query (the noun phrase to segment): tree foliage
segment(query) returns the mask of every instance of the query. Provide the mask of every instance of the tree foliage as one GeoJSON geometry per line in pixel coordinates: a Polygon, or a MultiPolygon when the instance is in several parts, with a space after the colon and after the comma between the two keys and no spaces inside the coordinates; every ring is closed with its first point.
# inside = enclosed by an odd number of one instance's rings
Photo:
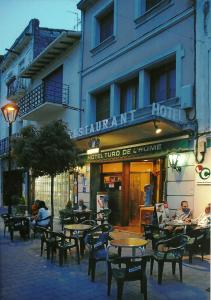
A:
{"type": "Polygon", "coordinates": [[[78,165],[84,165],[79,155],[79,151],[74,142],[69,136],[67,126],[62,120],[53,121],[39,129],[32,125],[27,126],[21,130],[21,135],[13,140],[12,147],[12,153],[17,163],[17,165],[26,169],[31,169],[33,174],[35,177],[44,175],[53,176],[53,177],[63,172],[67,171],[74,172],[74,168],[78,165]]]}

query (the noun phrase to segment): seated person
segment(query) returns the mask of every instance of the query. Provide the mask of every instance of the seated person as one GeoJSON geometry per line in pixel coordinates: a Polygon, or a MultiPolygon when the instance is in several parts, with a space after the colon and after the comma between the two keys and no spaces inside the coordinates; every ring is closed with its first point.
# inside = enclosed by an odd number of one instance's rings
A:
{"type": "Polygon", "coordinates": [[[37,215],[33,217],[32,226],[40,226],[47,227],[49,225],[50,221],[50,214],[47,207],[46,206],[44,201],[39,201],[39,208],[38,213],[37,215]]]}
{"type": "Polygon", "coordinates": [[[78,203],[78,205],[77,203],[74,207],[75,210],[80,210],[81,211],[86,209],[87,207],[84,203],[83,199],[80,199],[78,203]]]}
{"type": "Polygon", "coordinates": [[[34,201],[31,208],[32,212],[32,216],[36,216],[38,213],[39,208],[39,204],[40,200],[38,200],[38,199],[34,201]]]}
{"type": "Polygon", "coordinates": [[[209,203],[207,207],[206,207],[204,212],[200,214],[197,218],[193,219],[192,218],[192,223],[196,223],[198,226],[196,227],[208,227],[210,225],[211,219],[211,203],[209,203]]]}
{"type": "MultiPolygon", "coordinates": [[[[174,220],[180,222],[182,222],[181,221],[186,223],[191,222],[192,212],[190,208],[188,208],[188,201],[183,200],[182,202],[181,200],[181,204],[180,208],[178,208],[174,217],[174,220]]],[[[174,231],[177,232],[183,231],[183,227],[177,226],[179,227],[174,228],[173,226],[166,226],[165,229],[166,230],[170,232],[174,231]]]]}

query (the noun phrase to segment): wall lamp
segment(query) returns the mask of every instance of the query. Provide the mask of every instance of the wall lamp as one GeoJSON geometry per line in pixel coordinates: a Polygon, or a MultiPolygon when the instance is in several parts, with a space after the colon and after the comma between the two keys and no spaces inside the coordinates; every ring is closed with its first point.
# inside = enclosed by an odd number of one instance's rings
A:
{"type": "Polygon", "coordinates": [[[160,134],[162,131],[162,129],[157,125],[156,121],[153,121],[154,125],[155,131],[156,134],[160,134]]]}
{"type": "Polygon", "coordinates": [[[88,143],[88,147],[87,152],[88,155],[95,154],[99,153],[100,141],[100,139],[98,138],[91,138],[88,143]]]}
{"type": "Polygon", "coordinates": [[[170,154],[169,155],[169,161],[171,168],[177,171],[177,172],[181,172],[181,167],[177,166],[178,164],[179,159],[180,155],[179,153],[172,153],[170,154]]]}

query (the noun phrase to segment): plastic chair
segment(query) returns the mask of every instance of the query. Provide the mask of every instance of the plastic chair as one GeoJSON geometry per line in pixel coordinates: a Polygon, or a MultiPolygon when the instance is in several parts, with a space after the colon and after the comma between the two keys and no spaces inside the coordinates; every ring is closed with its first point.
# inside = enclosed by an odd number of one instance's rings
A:
{"type": "Polygon", "coordinates": [[[54,258],[54,254],[58,248],[59,252],[59,265],[62,266],[63,264],[64,258],[68,257],[67,256],[67,250],[69,250],[73,248],[76,248],[76,252],[78,264],[80,264],[80,257],[79,248],[78,239],[74,237],[68,237],[68,238],[63,234],[65,233],[57,232],[52,232],[54,231],[50,232],[50,238],[49,236],[50,242],[51,261],[52,263],[54,258]]]}
{"type": "Polygon", "coordinates": [[[166,240],[160,240],[160,241],[156,243],[153,255],[152,255],[151,259],[150,274],[152,275],[154,259],[158,262],[158,284],[162,284],[162,279],[164,264],[166,262],[171,262],[172,264],[172,273],[175,274],[176,264],[177,263],[179,264],[180,276],[180,281],[182,281],[182,260],[184,252],[188,239],[188,237],[184,235],[178,235],[166,240]]]}
{"type": "Polygon", "coordinates": [[[19,231],[21,237],[25,239],[26,238],[30,238],[30,232],[29,223],[29,219],[25,217],[20,217],[20,216],[18,217],[9,217],[9,226],[10,238],[12,242],[13,240],[15,231],[19,231]]]}
{"type": "MultiPolygon", "coordinates": [[[[113,277],[116,280],[117,284],[117,300],[121,300],[122,298],[124,283],[127,281],[140,281],[141,288],[141,292],[144,296],[144,299],[147,300],[147,284],[146,269],[147,261],[149,261],[151,256],[145,255],[142,256],[122,257],[111,258],[108,256],[107,261],[108,271],[108,286],[107,293],[109,297],[110,293],[112,280],[113,277]]],[[[108,250],[108,254],[109,255],[109,251],[108,250]]]]}
{"type": "Polygon", "coordinates": [[[188,236],[189,238],[187,245],[187,249],[189,254],[189,263],[192,263],[192,258],[194,253],[200,252],[202,261],[204,256],[206,243],[206,239],[208,228],[197,228],[189,232],[188,236]]]}
{"type": "Polygon", "coordinates": [[[88,245],[89,249],[89,256],[88,271],[88,275],[92,274],[91,275],[91,281],[95,282],[95,276],[96,264],[101,261],[106,261],[107,256],[107,252],[106,248],[108,244],[109,239],[110,239],[109,235],[109,231],[111,228],[111,226],[105,226],[105,224],[101,225],[99,225],[94,228],[86,235],[85,239],[85,243],[88,245]]]}
{"type": "Polygon", "coordinates": [[[35,240],[36,233],[40,232],[39,231],[39,228],[42,227],[46,228],[47,229],[51,229],[51,216],[49,216],[45,218],[40,220],[37,220],[34,227],[32,227],[33,232],[33,236],[35,240]],[[48,220],[48,223],[45,225],[39,225],[38,223],[42,221],[45,221],[43,220],[48,220]]]}

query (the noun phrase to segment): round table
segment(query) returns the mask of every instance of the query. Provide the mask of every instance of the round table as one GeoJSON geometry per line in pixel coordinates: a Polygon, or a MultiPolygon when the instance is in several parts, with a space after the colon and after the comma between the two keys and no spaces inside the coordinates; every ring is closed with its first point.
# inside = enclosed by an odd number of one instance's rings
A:
{"type": "Polygon", "coordinates": [[[119,251],[120,252],[121,252],[121,248],[131,248],[132,250],[132,255],[135,256],[135,252],[136,248],[141,248],[141,251],[144,251],[144,247],[147,245],[148,241],[143,239],[137,238],[124,238],[120,239],[115,239],[111,241],[110,240],[110,245],[115,246],[113,247],[118,247],[119,251]]]}
{"type": "Polygon", "coordinates": [[[130,238],[136,238],[140,239],[140,235],[139,233],[135,233],[124,231],[119,231],[115,230],[111,232],[110,231],[109,235],[112,239],[116,240],[130,238]]]}
{"type": "Polygon", "coordinates": [[[79,239],[80,243],[80,253],[83,257],[84,254],[84,251],[85,247],[83,235],[80,235],[80,232],[83,232],[92,228],[92,226],[87,224],[69,224],[64,226],[64,231],[69,230],[73,235],[73,231],[74,232],[78,233],[74,236],[77,237],[79,239]]]}
{"type": "Polygon", "coordinates": [[[92,228],[92,226],[87,224],[67,224],[69,225],[65,225],[64,228],[65,230],[76,231],[83,231],[88,230],[92,228]]]}

